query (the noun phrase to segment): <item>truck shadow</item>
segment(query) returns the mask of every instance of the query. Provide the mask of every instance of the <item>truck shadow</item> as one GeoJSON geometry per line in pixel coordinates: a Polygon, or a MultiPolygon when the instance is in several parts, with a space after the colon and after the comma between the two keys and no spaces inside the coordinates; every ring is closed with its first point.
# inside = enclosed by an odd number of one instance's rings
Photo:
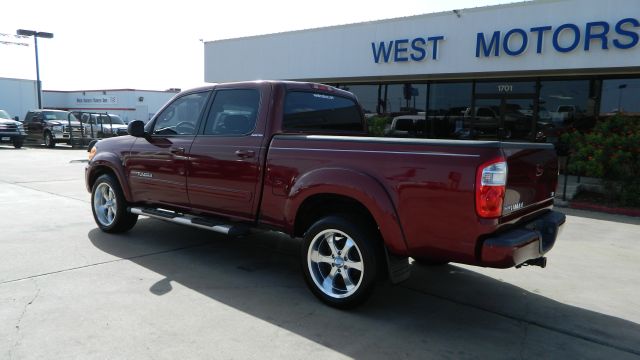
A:
{"type": "Polygon", "coordinates": [[[434,357],[461,358],[567,357],[572,358],[634,358],[640,355],[640,325],[626,320],[564,304],[490,277],[453,265],[428,268],[412,264],[413,278],[398,286],[381,283],[371,300],[362,307],[349,312],[332,309],[317,301],[306,288],[298,264],[299,243],[293,239],[273,232],[255,233],[243,238],[228,238],[212,233],[142,218],[132,231],[123,235],[110,235],[93,228],[88,234],[90,241],[100,250],[120,258],[125,259],[161,275],[163,279],[150,286],[149,291],[159,297],[172,291],[172,283],[180,284],[223,304],[270,323],[349,357],[362,358],[434,357]]]}

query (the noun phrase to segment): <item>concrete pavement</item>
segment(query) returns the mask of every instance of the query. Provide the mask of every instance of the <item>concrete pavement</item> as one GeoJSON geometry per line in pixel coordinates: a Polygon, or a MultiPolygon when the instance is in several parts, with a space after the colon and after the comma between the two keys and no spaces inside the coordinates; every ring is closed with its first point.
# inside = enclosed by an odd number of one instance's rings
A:
{"type": "Polygon", "coordinates": [[[297,265],[298,242],[276,233],[256,233],[240,239],[143,218],[132,231],[124,235],[102,234],[95,226],[83,180],[84,164],[69,161],[87,158],[84,150],[31,148],[20,150],[0,146],[0,358],[15,359],[70,358],[127,358],[146,359],[205,358],[385,358],[489,358],[496,359],[531,358],[640,359],[640,219],[571,210],[564,232],[549,257],[549,267],[499,270],[453,265],[434,267],[413,266],[411,279],[397,287],[382,282],[367,305],[347,313],[324,306],[307,291],[297,265]]]}

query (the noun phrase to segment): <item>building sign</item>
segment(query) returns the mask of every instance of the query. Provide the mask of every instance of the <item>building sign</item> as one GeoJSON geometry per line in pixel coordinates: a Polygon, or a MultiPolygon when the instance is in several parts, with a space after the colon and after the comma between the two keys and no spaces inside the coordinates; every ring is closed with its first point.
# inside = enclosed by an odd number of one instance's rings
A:
{"type": "Polygon", "coordinates": [[[364,83],[384,78],[397,80],[418,79],[452,79],[475,77],[479,75],[494,77],[505,73],[525,77],[544,74],[603,73],[640,72],[640,0],[543,0],[519,2],[481,8],[474,8],[306,30],[212,41],[205,44],[205,82],[219,82],[264,79],[281,79],[335,83],[364,83]]]}
{"type": "Polygon", "coordinates": [[[96,96],[86,96],[76,97],[76,105],[111,105],[118,104],[118,97],[109,95],[109,96],[102,95],[100,96],[94,95],[96,96]]]}
{"type": "MultiPolygon", "coordinates": [[[[598,21],[588,22],[582,26],[571,23],[566,23],[555,27],[549,26],[538,26],[525,29],[521,28],[514,28],[504,32],[498,30],[491,32],[480,32],[476,33],[475,52],[475,58],[481,58],[500,57],[501,55],[518,56],[529,53],[543,54],[545,49],[559,53],[565,53],[581,50],[587,52],[597,50],[608,50],[612,48],[623,50],[631,49],[637,46],[640,40],[638,32],[640,21],[634,18],[625,18],[613,23],[598,21]]],[[[445,40],[445,36],[440,35],[428,37],[417,37],[413,39],[400,39],[378,42],[370,42],[374,63],[383,63],[434,60],[438,60],[439,43],[445,40]]]]}

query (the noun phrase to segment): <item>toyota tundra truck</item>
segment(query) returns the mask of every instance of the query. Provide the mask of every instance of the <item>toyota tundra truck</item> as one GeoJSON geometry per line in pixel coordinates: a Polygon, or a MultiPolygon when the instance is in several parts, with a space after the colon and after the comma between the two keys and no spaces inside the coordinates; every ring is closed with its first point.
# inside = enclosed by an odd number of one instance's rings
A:
{"type": "Polygon", "coordinates": [[[352,93],[320,84],[277,81],[255,81],[212,85],[182,92],[169,101],[150,122],[134,121],[127,126],[130,135],[98,141],[90,150],[85,185],[91,194],[92,214],[101,231],[120,234],[133,228],[140,215],[239,237],[255,228],[273,229],[301,239],[300,263],[303,275],[312,293],[328,305],[341,308],[354,307],[367,299],[381,276],[396,283],[409,277],[410,259],[427,264],[457,263],[496,268],[546,265],[546,253],[553,247],[566,216],[552,210],[558,172],[557,156],[551,144],[486,141],[415,139],[370,137],[361,107],[352,93]]]}

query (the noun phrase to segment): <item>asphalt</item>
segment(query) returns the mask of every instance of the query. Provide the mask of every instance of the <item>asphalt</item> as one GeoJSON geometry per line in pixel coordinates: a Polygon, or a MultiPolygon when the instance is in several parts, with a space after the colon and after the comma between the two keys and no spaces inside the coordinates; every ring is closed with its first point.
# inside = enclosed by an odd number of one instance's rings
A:
{"type": "Polygon", "coordinates": [[[94,224],[83,180],[85,151],[61,147],[53,150],[35,147],[18,150],[0,144],[0,359],[173,359],[177,358],[238,359],[292,358],[441,359],[508,359],[521,358],[640,359],[640,219],[564,209],[568,215],[565,229],[549,257],[548,267],[498,270],[456,265],[425,267],[413,263],[411,279],[397,286],[381,282],[371,300],[360,308],[349,312],[332,309],[318,302],[305,287],[297,262],[298,242],[278,233],[263,232],[232,239],[213,233],[143,218],[129,234],[111,235],[100,232],[94,224]]]}

